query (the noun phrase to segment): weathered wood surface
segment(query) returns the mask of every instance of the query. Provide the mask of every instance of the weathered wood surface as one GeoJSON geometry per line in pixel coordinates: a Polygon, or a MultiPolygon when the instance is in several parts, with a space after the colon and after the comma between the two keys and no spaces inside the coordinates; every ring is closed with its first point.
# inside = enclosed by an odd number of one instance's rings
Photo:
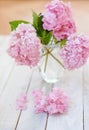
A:
{"type": "Polygon", "coordinates": [[[58,86],[68,94],[69,94],[70,98],[70,105],[68,110],[69,111],[62,115],[55,115],[49,116],[45,113],[40,114],[36,114],[34,110],[34,104],[33,99],[31,95],[32,90],[36,88],[42,89],[40,88],[47,86],[47,85],[41,78],[37,69],[30,69],[29,67],[23,66],[18,66],[8,55],[6,51],[8,47],[9,40],[9,36],[0,36],[0,130],[89,130],[89,113],[88,115],[89,108],[89,62],[82,68],[72,72],[69,72],[65,71],[65,75],[63,79],[58,83],[54,84],[54,86],[58,86]],[[19,95],[21,91],[27,91],[27,90],[28,88],[28,92],[27,92],[29,101],[28,102],[28,109],[25,111],[17,111],[15,106],[16,104],[16,100],[19,95]]]}

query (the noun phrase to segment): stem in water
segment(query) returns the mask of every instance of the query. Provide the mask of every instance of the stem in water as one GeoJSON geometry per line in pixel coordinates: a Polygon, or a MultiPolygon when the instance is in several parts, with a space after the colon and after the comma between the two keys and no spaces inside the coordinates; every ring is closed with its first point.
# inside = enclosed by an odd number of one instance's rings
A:
{"type": "Polygon", "coordinates": [[[58,60],[60,59],[57,59],[50,51],[49,54],[61,65],[64,69],[64,65],[58,60]]]}
{"type": "Polygon", "coordinates": [[[49,54],[61,65],[64,69],[64,65],[59,61],[60,60],[56,58],[51,52],[52,51],[50,51],[46,48],[48,54],[49,54]]]}
{"type": "Polygon", "coordinates": [[[48,59],[48,54],[47,52],[46,57],[44,69],[44,72],[46,72],[47,63],[48,59]]]}

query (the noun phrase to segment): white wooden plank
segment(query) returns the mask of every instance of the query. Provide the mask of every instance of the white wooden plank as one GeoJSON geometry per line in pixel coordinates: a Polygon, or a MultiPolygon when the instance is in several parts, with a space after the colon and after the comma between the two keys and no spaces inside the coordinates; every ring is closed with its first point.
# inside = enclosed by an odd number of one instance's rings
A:
{"type": "Polygon", "coordinates": [[[3,89],[4,91],[5,85],[6,83],[12,70],[14,66],[14,64],[13,60],[9,57],[7,53],[7,49],[9,44],[9,38],[11,37],[7,36],[3,36],[1,37],[0,35],[0,94],[1,96],[3,89]]]}
{"type": "Polygon", "coordinates": [[[40,72],[35,71],[33,77],[29,90],[28,95],[29,99],[28,108],[27,110],[22,112],[21,117],[19,121],[19,122],[18,126],[16,130],[45,130],[45,126],[47,117],[47,114],[43,113],[37,114],[36,112],[35,114],[34,105],[33,99],[31,95],[32,90],[37,89],[42,89],[40,88],[46,85],[43,81],[42,81],[40,76],[39,73],[40,72]]]}
{"type": "Polygon", "coordinates": [[[1,41],[4,41],[4,38],[9,36],[1,35],[0,36],[0,44],[1,46],[3,42],[1,41]]]}
{"type": "Polygon", "coordinates": [[[2,69],[2,73],[0,70],[1,74],[0,72],[0,97],[2,95],[4,90],[6,86],[7,81],[8,83],[9,78],[14,66],[14,62],[13,64],[11,63],[10,62],[7,66],[7,68],[2,69]]]}
{"type": "Polygon", "coordinates": [[[0,130],[14,130],[18,117],[19,113],[19,111],[16,111],[16,105],[15,107],[16,101],[16,100],[21,91],[24,91],[26,89],[26,85],[28,81],[29,80],[31,75],[31,71],[30,68],[22,66],[16,66],[11,74],[6,86],[3,93],[0,98],[0,130]]]}
{"type": "Polygon", "coordinates": [[[84,91],[83,89],[84,93],[83,91],[84,99],[84,130],[89,130],[89,59],[87,63],[84,67],[84,78],[83,76],[84,80],[84,91]]]}
{"type": "Polygon", "coordinates": [[[71,103],[70,105],[67,113],[61,115],[49,116],[48,119],[47,126],[46,130],[83,130],[83,114],[82,99],[82,69],[78,70],[77,70],[73,72],[68,72],[66,73],[65,71],[65,76],[63,80],[62,80],[54,86],[58,86],[69,95],[71,99],[71,103]]]}

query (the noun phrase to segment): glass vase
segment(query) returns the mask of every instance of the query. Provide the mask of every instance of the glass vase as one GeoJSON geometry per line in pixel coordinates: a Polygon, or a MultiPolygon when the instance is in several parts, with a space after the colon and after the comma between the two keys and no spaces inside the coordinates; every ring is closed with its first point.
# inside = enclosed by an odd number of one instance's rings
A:
{"type": "Polygon", "coordinates": [[[42,54],[39,66],[40,73],[43,79],[48,83],[55,83],[61,79],[63,77],[64,73],[64,67],[62,63],[60,62],[60,58],[59,54],[60,48],[58,44],[56,45],[52,45],[48,46],[44,45],[42,47],[42,54]]]}

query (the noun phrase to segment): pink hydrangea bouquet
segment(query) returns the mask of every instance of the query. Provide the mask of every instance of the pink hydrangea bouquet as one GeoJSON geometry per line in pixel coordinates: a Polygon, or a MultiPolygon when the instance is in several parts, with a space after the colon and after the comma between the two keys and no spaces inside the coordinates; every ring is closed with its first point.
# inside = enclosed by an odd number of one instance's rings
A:
{"type": "MultiPolygon", "coordinates": [[[[27,21],[22,20],[14,21],[10,22],[11,28],[12,30],[11,35],[10,46],[8,50],[9,55],[13,57],[17,63],[19,63],[23,65],[27,65],[31,67],[36,66],[39,62],[41,58],[41,49],[43,45],[45,46],[49,46],[49,48],[46,48],[46,53],[43,55],[50,54],[51,54],[52,50],[50,46],[56,45],[60,45],[58,46],[60,50],[58,54],[61,58],[61,63],[59,60],[60,65],[62,65],[65,69],[72,70],[80,67],[86,63],[87,59],[89,56],[89,38],[86,36],[82,34],[77,35],[76,32],[76,27],[74,19],[73,19],[71,7],[69,3],[64,3],[63,1],[59,0],[52,0],[51,2],[46,5],[44,12],[37,14],[34,11],[33,14],[33,22],[31,23],[27,21]]],[[[58,59],[56,58],[55,58],[56,60],[58,59]]]]}
{"type": "MultiPolygon", "coordinates": [[[[22,65],[27,65],[31,67],[38,66],[39,63],[43,56],[44,58],[45,56],[44,72],[48,72],[47,68],[49,60],[51,60],[47,58],[50,57],[57,62],[59,66],[66,69],[71,70],[77,69],[84,65],[86,62],[89,56],[89,37],[84,35],[85,34],[77,34],[76,31],[76,26],[75,22],[73,18],[72,11],[71,7],[69,3],[65,3],[61,0],[53,0],[47,4],[43,12],[39,14],[33,12],[33,21],[31,24],[29,21],[19,20],[10,22],[12,32],[11,33],[10,45],[8,51],[9,55],[14,58],[16,62],[22,65]],[[54,55],[54,51],[55,47],[58,51],[56,52],[58,52],[56,56],[54,55]]],[[[67,110],[67,106],[68,104],[66,98],[67,97],[58,90],[52,89],[54,90],[46,96],[44,95],[42,91],[34,91],[33,95],[35,99],[36,109],[36,111],[41,112],[47,112],[50,114],[59,113],[57,112],[62,113],[67,110]],[[56,97],[53,100],[52,97],[56,97]]],[[[26,107],[24,107],[24,102],[16,102],[19,103],[21,109],[26,107]]],[[[51,63],[49,69],[51,69],[53,65],[53,63],[51,63]]],[[[56,66],[55,68],[54,66],[54,73],[57,69],[56,66]]],[[[55,76],[53,72],[51,76],[55,76]]],[[[49,75],[49,73],[46,74],[49,75]]],[[[58,75],[60,74],[59,72],[58,75]]]]}

